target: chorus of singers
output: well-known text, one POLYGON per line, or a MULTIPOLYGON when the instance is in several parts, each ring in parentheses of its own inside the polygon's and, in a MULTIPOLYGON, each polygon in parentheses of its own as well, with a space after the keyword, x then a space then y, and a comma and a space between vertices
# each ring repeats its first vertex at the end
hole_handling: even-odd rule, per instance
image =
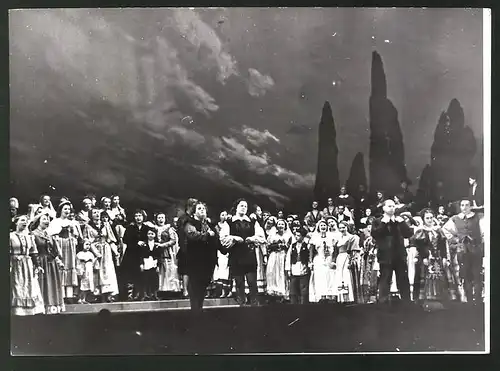
POLYGON ((189 297, 192 310, 201 310, 205 297, 233 297, 241 305, 258 305, 270 301, 300 303, 337 301, 362 303, 387 302, 394 295, 407 302, 437 301, 445 304, 449 301, 476 302, 483 299, 483 270, 484 242, 482 228, 482 211, 472 194, 449 205, 432 205, 416 212, 411 195, 404 184, 404 192, 389 199, 380 192, 372 203, 367 196, 351 197, 343 186, 337 198, 329 198, 324 209, 314 200, 311 210, 302 218, 279 211, 274 215, 242 199, 237 200, 230 211, 221 211, 218 220, 208 219, 206 203, 195 199, 188 199, 184 213, 168 221, 166 213, 158 212, 150 219, 143 209, 129 215, 121 205, 119 196, 102 197, 99 204, 93 195, 85 196, 81 202, 81 210, 77 212, 69 199, 62 197, 54 209, 50 196, 42 195, 37 203, 29 204, 27 213, 19 213, 19 202, 15 197, 10 200, 12 223, 10 240, 11 307, 14 315, 53 314, 64 312, 66 304, 121 301, 156 300, 160 298, 189 297), (456 211, 450 210, 450 205, 458 207, 456 211))

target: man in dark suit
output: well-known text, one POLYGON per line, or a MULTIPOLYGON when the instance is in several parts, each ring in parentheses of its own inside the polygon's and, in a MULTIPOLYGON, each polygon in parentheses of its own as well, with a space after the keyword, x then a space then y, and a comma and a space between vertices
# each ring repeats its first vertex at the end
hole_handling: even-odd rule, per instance
POLYGON ((472 202, 472 208, 478 210, 476 209, 480 209, 484 207, 484 191, 482 185, 478 184, 478 180, 476 175, 472 173, 469 177, 469 198, 472 202))
POLYGON ((410 302, 410 289, 407 266, 406 248, 404 244, 404 239, 409 238, 413 235, 413 231, 401 216, 395 216, 395 204, 393 200, 388 199, 383 202, 383 216, 373 223, 371 234, 375 241, 378 249, 377 256, 380 266, 379 297, 379 302, 388 302, 389 296, 391 279, 394 271, 396 275, 397 286, 403 301, 410 302))

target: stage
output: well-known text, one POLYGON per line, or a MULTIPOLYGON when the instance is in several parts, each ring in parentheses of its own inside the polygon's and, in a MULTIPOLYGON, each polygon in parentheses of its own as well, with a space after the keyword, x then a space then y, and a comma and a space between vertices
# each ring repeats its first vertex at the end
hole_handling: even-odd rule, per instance
POLYGON ((452 304, 447 309, 428 312, 417 306, 398 304, 388 305, 357 305, 323 304, 296 305, 280 304, 255 307, 234 307, 230 304, 209 306, 197 319, 189 310, 176 309, 124 311, 119 310, 80 314, 42 315, 30 317, 11 317, 11 347, 13 355, 67 355, 174 354, 240 353, 365 352, 385 351, 394 352, 441 351, 484 351, 484 305, 452 304))

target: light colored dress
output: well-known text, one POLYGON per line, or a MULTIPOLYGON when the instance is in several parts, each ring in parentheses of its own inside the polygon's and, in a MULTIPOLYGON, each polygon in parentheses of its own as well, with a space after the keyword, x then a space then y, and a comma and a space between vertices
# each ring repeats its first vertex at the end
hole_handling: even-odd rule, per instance
POLYGON ((335 269, 333 264, 333 260, 334 242, 337 238, 336 233, 327 232, 323 235, 319 232, 313 233, 309 242, 314 252, 313 255, 313 268, 311 273, 310 286, 310 302, 318 302, 322 299, 327 298, 331 298, 337 295, 337 290, 335 286, 335 269))
POLYGON ((94 266, 95 274, 94 282, 95 286, 94 294, 118 294, 118 288, 117 277, 114 262, 115 257, 118 253, 114 233, 110 224, 98 226, 91 224, 87 224, 85 227, 83 232, 84 238, 91 241, 92 251, 96 253, 100 257, 94 266))
POLYGON ((179 279, 177 260, 177 254, 179 250, 178 236, 174 228, 168 224, 163 226, 157 226, 158 236, 162 251, 159 261, 159 291, 168 292, 181 292, 181 283, 179 279))
POLYGON ((268 237, 268 247, 269 255, 266 270, 266 280, 267 286, 266 290, 269 295, 278 296, 288 298, 289 294, 289 288, 288 281, 285 276, 285 263, 288 247, 291 243, 292 237, 291 231, 287 230, 282 234, 275 232, 268 237))
MULTIPOLYGON (((336 243, 336 248, 338 252, 336 259, 335 288, 337 289, 338 297, 338 302, 355 302, 355 280, 353 276, 353 269, 357 264, 355 255, 359 252, 359 237, 356 235, 348 234, 344 236, 341 235, 336 243)), ((354 271, 358 272, 358 270, 354 269, 354 271)))
POLYGON ((10 232, 10 251, 11 283, 11 310, 13 315, 32 315, 45 313, 45 309, 41 291, 37 277, 35 276, 33 258, 36 259, 37 251, 35 242, 33 236, 26 233, 22 233, 10 232))
POLYGON ((73 290, 78 287, 78 278, 76 268, 76 256, 77 238, 79 235, 79 230, 76 226, 77 222, 66 219, 56 218, 50 222, 47 232, 48 235, 53 237, 53 240, 61 256, 64 267, 62 271, 62 284, 65 290, 64 294, 67 299, 73 297, 73 290))
POLYGON ((94 265, 95 257, 93 253, 89 251, 81 251, 76 254, 77 262, 77 272, 80 279, 80 290, 83 292, 92 292, 95 290, 94 273, 94 265))

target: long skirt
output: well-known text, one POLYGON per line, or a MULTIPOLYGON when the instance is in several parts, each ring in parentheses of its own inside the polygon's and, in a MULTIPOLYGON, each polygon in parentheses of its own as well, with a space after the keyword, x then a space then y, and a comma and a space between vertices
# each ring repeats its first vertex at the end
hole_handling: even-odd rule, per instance
POLYGON ((169 292, 181 292, 181 283, 179 279, 179 275, 178 270, 177 263, 176 259, 166 258, 162 258, 159 262, 159 286, 158 291, 169 292))
POLYGON ((65 309, 64 296, 61 278, 61 272, 55 260, 49 256, 45 255, 43 256, 39 256, 41 268, 45 271, 39 274, 38 279, 45 307, 45 312, 48 314, 55 314, 63 312, 65 309))
POLYGON ((338 291, 338 302, 354 302, 354 290, 352 277, 351 272, 349 268, 349 254, 345 252, 338 254, 336 261, 335 287, 338 291))
POLYGON ((431 300, 446 301, 449 299, 448 284, 445 271, 441 261, 438 259, 431 258, 428 267, 421 263, 421 283, 419 296, 420 300, 431 300))
POLYGON ((269 295, 278 296, 288 298, 289 294, 289 286, 285 276, 285 267, 286 251, 274 251, 269 254, 268 262, 266 270, 266 276, 267 286, 266 290, 269 295))
POLYGON ((224 254, 219 251, 218 254, 218 262, 214 272, 214 278, 213 276, 214 281, 229 280, 228 254, 224 254))
MULTIPOLYGON (((72 237, 65 238, 56 237, 54 240, 62 256, 62 261, 64 265, 64 269, 62 271, 62 284, 64 288, 69 288, 74 289, 78 287, 78 277, 76 267, 76 250, 77 242, 76 238, 72 237)), ((66 298, 66 291, 65 296, 66 298)))
POLYGON ((327 261, 319 255, 316 255, 313 261, 313 269, 312 269, 309 287, 309 302, 318 302, 324 298, 330 298, 337 295, 337 290, 335 286, 335 269, 330 267, 327 261))
POLYGON ((11 258, 11 264, 12 268, 11 273, 11 308, 12 314, 21 316, 26 315, 32 315, 45 313, 45 308, 38 280, 35 276, 33 263, 30 256, 22 255, 13 255, 11 258))
POLYGON ((259 245, 257 245, 255 250, 256 254, 257 262, 257 282, 258 292, 261 293, 265 293, 266 291, 267 284, 266 269, 266 265, 264 259, 264 251, 267 247, 263 244, 259 245))
POLYGON ((360 279, 362 298, 362 303, 372 303, 376 301, 377 295, 377 276, 378 270, 376 270, 376 257, 372 255, 365 255, 362 260, 360 272, 361 280, 360 279))
POLYGON ((95 283, 95 294, 117 294, 119 290, 112 249, 109 243, 103 242, 99 242, 95 244, 95 245, 102 257, 99 262, 98 268, 95 272, 94 285, 95 283))

